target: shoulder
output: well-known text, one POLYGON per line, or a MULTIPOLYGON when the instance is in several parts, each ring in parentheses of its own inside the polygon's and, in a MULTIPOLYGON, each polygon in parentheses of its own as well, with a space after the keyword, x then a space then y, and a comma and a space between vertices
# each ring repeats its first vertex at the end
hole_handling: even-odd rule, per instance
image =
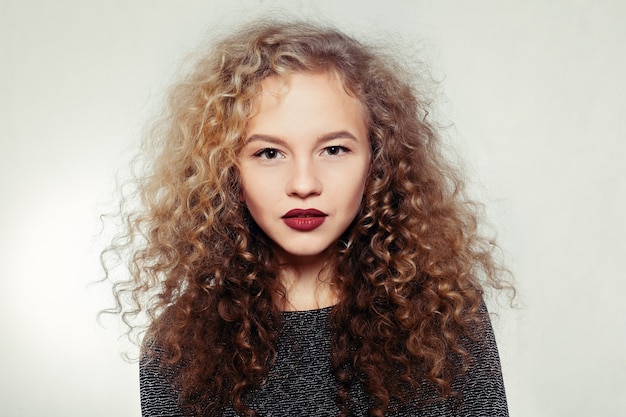
POLYGON ((460 394, 460 407, 462 411, 461 416, 486 416, 503 417, 508 416, 508 409, 498 350, 490 316, 485 304, 483 303, 480 309, 480 322, 473 330, 472 334, 463 337, 463 344, 469 354, 467 371, 456 379, 452 384, 453 390, 460 394))
POLYGON ((165 416, 171 417, 184 415, 178 404, 179 400, 179 391, 176 387, 175 378, 175 367, 165 363, 164 358, 164 352, 157 346, 151 345, 145 349, 139 364, 139 376, 142 417, 165 416))

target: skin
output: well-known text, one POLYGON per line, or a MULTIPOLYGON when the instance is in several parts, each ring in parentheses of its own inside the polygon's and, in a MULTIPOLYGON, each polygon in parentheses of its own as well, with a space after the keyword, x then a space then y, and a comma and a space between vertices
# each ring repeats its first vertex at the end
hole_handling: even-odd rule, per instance
POLYGON ((371 152, 363 107, 360 101, 347 94, 337 76, 331 72, 318 73, 295 73, 286 78, 269 77, 262 82, 257 110, 247 126, 246 142, 239 156, 242 191, 242 198, 256 223, 270 238, 283 265, 281 279, 287 292, 284 310, 304 310, 324 307, 334 304, 336 298, 323 267, 327 258, 327 250, 349 226, 359 211, 371 160, 371 152), (321 225, 311 230, 296 230, 285 221, 285 215, 294 209, 315 209, 322 213, 321 225))

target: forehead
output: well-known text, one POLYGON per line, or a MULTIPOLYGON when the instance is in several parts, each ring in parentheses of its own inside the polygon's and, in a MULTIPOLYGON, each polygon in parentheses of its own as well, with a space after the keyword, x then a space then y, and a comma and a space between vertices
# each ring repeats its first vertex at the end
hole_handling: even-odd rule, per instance
POLYGON ((250 118, 254 118, 261 112, 268 113, 287 110, 301 106, 325 105, 357 108, 361 116, 365 119, 367 112, 361 100, 347 88, 339 75, 334 71, 320 71, 318 72, 298 72, 281 75, 272 75, 262 80, 255 100, 250 118))
POLYGON ((252 117, 248 120, 243 142, 245 147, 251 137, 270 137, 293 144, 298 143, 302 145, 315 143, 321 138, 340 132, 347 132, 359 142, 369 143, 369 127, 360 101, 346 92, 339 78, 329 73, 296 73, 286 77, 269 77, 263 80, 252 117))

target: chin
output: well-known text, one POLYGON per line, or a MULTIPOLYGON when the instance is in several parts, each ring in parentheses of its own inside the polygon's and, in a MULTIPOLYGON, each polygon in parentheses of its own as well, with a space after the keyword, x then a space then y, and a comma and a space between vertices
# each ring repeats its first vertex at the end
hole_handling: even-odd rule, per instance
POLYGON ((325 251, 326 252, 329 246, 322 247, 312 247, 304 249, 301 247, 295 247, 291 248, 287 247, 281 247, 280 250, 285 256, 293 258, 313 258, 326 255, 325 251))

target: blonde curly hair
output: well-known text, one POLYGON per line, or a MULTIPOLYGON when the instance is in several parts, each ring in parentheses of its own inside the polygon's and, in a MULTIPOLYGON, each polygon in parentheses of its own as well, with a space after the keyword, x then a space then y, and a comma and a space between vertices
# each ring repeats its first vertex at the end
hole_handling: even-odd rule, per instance
POLYGON ((366 110, 373 164, 359 215, 330 252, 333 284, 339 291, 339 301, 331 313, 333 371, 339 382, 338 402, 342 415, 350 414, 349 386, 359 379, 370 398, 370 415, 384 415, 392 400, 408 400, 430 385, 444 397, 452 394, 451 381, 465 370, 451 359, 468 356, 460 342, 481 323, 482 284, 503 288, 491 243, 478 234, 477 206, 463 197, 462 176, 441 156, 439 135, 429 120, 427 106, 409 78, 409 73, 381 53, 332 28, 306 23, 259 22, 221 40, 195 63, 192 71, 170 91, 168 113, 153 132, 150 144, 156 156, 138 184, 142 205, 124 215, 126 229, 105 252, 128 256, 130 277, 113 285, 119 312, 132 329, 138 317, 146 313, 151 320, 143 348, 148 358, 158 353, 161 362, 176 369, 182 407, 199 414, 218 415, 228 403, 247 416, 256 414, 245 405, 245 394, 261 385, 275 357, 282 315, 277 301, 284 293, 271 243, 240 203, 238 155, 261 83, 267 76, 306 72, 333 71, 339 76, 347 92, 360 100, 366 110))

